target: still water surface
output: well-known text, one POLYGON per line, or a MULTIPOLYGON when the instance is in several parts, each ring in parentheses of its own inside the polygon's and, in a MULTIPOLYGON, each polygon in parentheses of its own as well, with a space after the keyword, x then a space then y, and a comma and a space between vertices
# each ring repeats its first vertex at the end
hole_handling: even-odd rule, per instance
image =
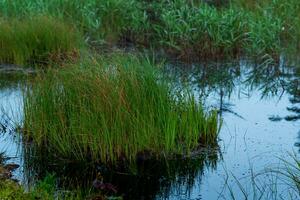
MULTIPOLYGON (((216 63, 185 65, 179 64, 168 64, 164 72, 173 77, 177 85, 190 84, 196 97, 200 99, 208 109, 214 108, 218 109, 223 120, 223 125, 220 132, 219 149, 205 150, 199 155, 194 157, 190 160, 170 161, 170 163, 149 161, 138 167, 135 176, 113 173, 105 177, 106 181, 116 185, 121 195, 126 199, 230 199, 228 184, 232 188, 237 197, 242 193, 235 182, 240 181, 247 192, 251 193, 251 174, 270 168, 276 168, 282 164, 279 158, 291 160, 289 153, 298 153, 300 146, 300 115, 299 111, 300 105, 300 67, 292 63, 268 64, 258 65, 241 59, 241 61, 222 64, 216 63)), ((23 183, 27 180, 22 163, 22 149, 18 142, 20 138, 14 134, 14 127, 10 119, 21 122, 22 116, 22 81, 14 79, 7 75, 2 75, 0 82, 0 90, 1 122, 0 151, 5 151, 7 156, 12 157, 9 162, 19 163, 21 167, 15 172, 15 177, 23 183)), ((279 186, 279 192, 284 197, 287 191, 286 186, 279 186)), ((268 181, 268 177, 262 176, 261 181, 268 181)))

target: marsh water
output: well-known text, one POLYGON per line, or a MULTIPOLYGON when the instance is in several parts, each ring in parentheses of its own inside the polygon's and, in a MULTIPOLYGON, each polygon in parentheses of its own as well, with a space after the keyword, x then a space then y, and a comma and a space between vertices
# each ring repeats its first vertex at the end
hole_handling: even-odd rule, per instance
MULTIPOLYGON (((139 163, 134 170, 135 174, 121 173, 116 170, 108 172, 104 176, 104 181, 113 184, 118 190, 118 195, 122 195, 126 199, 231 199, 229 187, 239 199, 245 199, 240 196, 246 191, 253 194, 251 187, 251 179, 254 173, 281 166, 284 158, 287 162, 292 160, 291 154, 298 154, 300 147, 300 65, 292 62, 287 62, 282 58, 279 63, 267 62, 260 64, 245 59, 233 62, 213 62, 197 64, 168 64, 163 72, 172 76, 177 85, 188 84, 192 87, 194 94, 204 104, 207 109, 218 109, 223 122, 219 136, 218 147, 198 149, 200 150, 188 158, 157 161, 150 160, 139 163), (243 193, 237 183, 242 184, 245 191, 243 193)), ((0 140, 0 151, 5 151, 6 155, 12 158, 8 162, 18 163, 22 166, 15 172, 14 177, 24 184, 28 184, 29 176, 39 176, 31 172, 27 172, 30 167, 25 167, 27 157, 20 136, 16 132, 14 121, 22 122, 22 86, 25 82, 15 78, 11 75, 3 74, 0 81, 1 131, 0 140)), ((277 192, 284 196, 288 190, 287 185, 280 185, 277 192)), ((263 176, 258 184, 270 181, 275 177, 263 176)), ((86 167, 73 166, 80 173, 90 170, 86 167)), ((99 166, 97 170, 104 174, 108 169, 99 166)), ((93 177, 86 176, 91 182, 93 177)))

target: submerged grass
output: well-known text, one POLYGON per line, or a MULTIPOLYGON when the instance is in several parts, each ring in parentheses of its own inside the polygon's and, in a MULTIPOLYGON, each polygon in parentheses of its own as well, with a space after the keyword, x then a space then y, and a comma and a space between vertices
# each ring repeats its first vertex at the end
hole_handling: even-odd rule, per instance
POLYGON ((79 33, 74 29, 56 19, 49 17, 42 16, 22 20, 12 19, 0 19, 0 64, 34 65, 37 64, 47 65, 51 63, 55 63, 70 59, 75 59, 78 55, 80 49, 83 44, 79 33))
POLYGON ((137 154, 148 152, 154 156, 189 153, 200 144, 215 144, 218 132, 218 119, 216 111, 207 113, 188 90, 172 91, 172 85, 166 81, 150 63, 143 61, 132 55, 115 55, 113 56, 103 57, 99 60, 82 64, 58 71, 51 71, 39 78, 33 86, 25 91, 24 107, 25 115, 24 128, 26 136, 31 137, 36 144, 41 147, 50 155, 54 155, 61 159, 74 160, 80 161, 90 159, 94 161, 106 163, 114 163, 120 159, 124 159, 130 162, 135 162, 137 154))
POLYGON ((250 172, 250 176, 239 178, 232 174, 227 176, 225 182, 225 189, 220 193, 220 197, 224 199, 242 199, 251 199, 255 200, 284 199, 288 199, 292 200, 300 198, 300 164, 299 157, 295 154, 289 154, 288 158, 279 158, 282 163, 264 169, 259 172, 255 172, 252 165, 250 172), (233 182, 229 183, 229 177, 234 178, 233 182), (289 158, 289 161, 286 159, 289 158))

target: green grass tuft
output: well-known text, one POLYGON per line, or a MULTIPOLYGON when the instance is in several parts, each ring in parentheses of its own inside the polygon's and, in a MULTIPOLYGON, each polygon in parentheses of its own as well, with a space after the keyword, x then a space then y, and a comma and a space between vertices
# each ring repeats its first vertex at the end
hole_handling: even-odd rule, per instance
POLYGON ((184 90, 172 93, 171 84, 165 81, 157 70, 149 63, 141 60, 132 55, 116 55, 111 57, 103 57, 97 61, 82 64, 58 71, 51 71, 37 80, 32 87, 26 90, 24 100, 25 118, 24 129, 27 136, 31 137, 36 144, 47 151, 49 155, 54 155, 62 159, 80 161, 90 159, 97 162, 114 163, 123 157, 130 162, 134 162, 137 154, 148 151, 155 155, 188 154, 200 144, 216 144, 218 129, 218 118, 216 112, 206 113, 202 107, 188 90, 184 90))

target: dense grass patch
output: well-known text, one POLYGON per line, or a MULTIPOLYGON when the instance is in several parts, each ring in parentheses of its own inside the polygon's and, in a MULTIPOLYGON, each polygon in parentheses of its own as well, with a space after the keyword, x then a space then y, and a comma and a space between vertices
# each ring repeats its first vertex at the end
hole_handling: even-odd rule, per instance
POLYGON ((52 71, 39 78, 35 84, 25 92, 25 121, 24 126, 25 134, 32 138, 34 142, 50 155, 54 155, 62 159, 82 161, 89 159, 100 162, 113 163, 120 159, 124 159, 134 163, 137 153, 149 152, 154 156, 189 153, 200 144, 216 144, 218 129, 218 120, 216 112, 206 113, 188 90, 176 91, 171 90, 171 84, 165 81, 152 65, 131 55, 127 56, 117 55, 117 56, 102 58, 98 61, 83 64, 59 71, 52 71))
POLYGON ((29 19, 20 20, 14 19, 4 19, 0 20, 0 64, 9 64, 30 65, 41 64, 45 65, 65 61, 63 60, 73 59, 77 57, 82 44, 80 36, 76 30, 61 22, 56 19, 42 16, 29 19))
POLYGON ((275 1, 269 4, 263 4, 261 8, 258 3, 254 4, 255 8, 251 8, 239 2, 233 2, 223 7, 216 7, 205 4, 198 4, 193 0, 191 4, 184 0, 180 0, 174 1, 166 0, 154 7, 157 9, 157 18, 159 23, 154 30, 156 38, 162 46, 173 53, 177 54, 184 57, 189 56, 215 57, 224 56, 234 56, 243 54, 261 56, 268 54, 274 56, 278 56, 280 52, 292 42, 294 47, 299 45, 299 37, 300 31, 299 26, 300 20, 299 13, 300 9, 298 1, 280 2, 275 1))
MULTIPOLYGON (((255 20, 251 20, 261 24, 260 27, 262 27, 254 30, 258 30, 257 36, 261 36, 261 42, 267 40, 271 41, 278 46, 287 48, 292 46, 294 50, 299 50, 300 28, 300 2, 296 0, 265 0, 261 1, 251 0, 232 0, 232 6, 236 9, 244 10, 250 13, 255 20), (274 40, 274 36, 276 36, 278 40, 274 40)), ((272 46, 269 47, 272 49, 272 46)))
MULTIPOLYGON (((13 1, 1 0, 0 5, 1 15, 6 18, 15 17, 15 18, 32 17, 41 14, 58 18, 67 22, 73 25, 76 25, 78 29, 85 33, 86 39, 92 43, 104 43, 102 42, 111 43, 115 43, 125 34, 133 35, 138 32, 146 26, 146 17, 142 9, 141 9, 139 1, 133 0, 84 0, 86 1, 78 0, 67 0, 63 1, 59 0, 46 1, 34 0, 19 0, 13 1)), ((136 36, 140 36, 137 33, 136 36)))
POLYGON ((192 55, 199 56, 217 56, 223 54, 234 54, 243 50, 243 45, 245 42, 245 36, 244 34, 247 27, 246 14, 237 10, 229 9, 222 11, 218 10, 217 8, 205 5, 195 6, 190 5, 183 1, 179 1, 181 2, 180 6, 176 5, 162 7, 161 16, 161 26, 155 30, 160 42, 168 50, 176 54, 180 54, 182 56, 188 56, 192 55))
POLYGON ((214 1, 189 0, 173 0, 151 1, 145 0, 141 1, 135 0, 85 0, 64 1, 58 0, 49 1, 29 0, 17 0, 13 1, 1 0, 0 5, 1 15, 5 18, 30 18, 38 14, 55 17, 75 26, 84 33, 86 41, 92 44, 117 44, 130 41, 143 47, 163 48, 166 52, 187 58, 234 56, 244 54, 264 56, 266 53, 277 57, 285 47, 299 48, 300 22, 300 6, 298 0, 292 0, 234 1, 215 1, 217 3, 203 3, 214 1))

